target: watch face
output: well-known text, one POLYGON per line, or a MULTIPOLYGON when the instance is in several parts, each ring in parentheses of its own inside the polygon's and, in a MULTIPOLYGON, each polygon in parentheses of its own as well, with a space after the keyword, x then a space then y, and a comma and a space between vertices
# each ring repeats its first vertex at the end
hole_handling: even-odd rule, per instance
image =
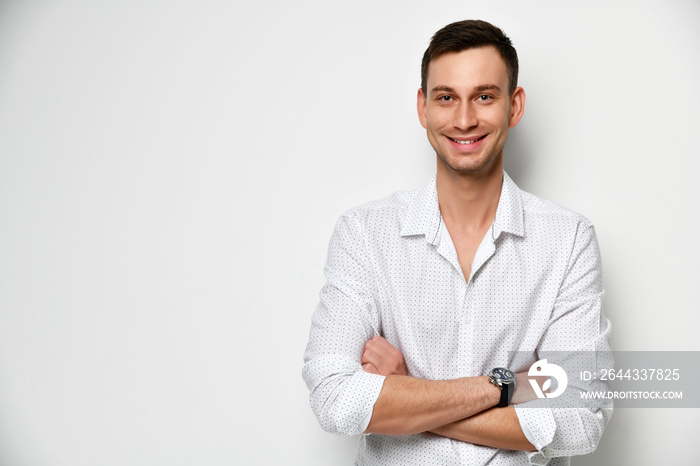
POLYGON ((499 379, 504 382, 509 382, 514 381, 515 377, 514 373, 510 370, 505 368, 499 368, 501 367, 492 369, 492 374, 495 378, 499 379))

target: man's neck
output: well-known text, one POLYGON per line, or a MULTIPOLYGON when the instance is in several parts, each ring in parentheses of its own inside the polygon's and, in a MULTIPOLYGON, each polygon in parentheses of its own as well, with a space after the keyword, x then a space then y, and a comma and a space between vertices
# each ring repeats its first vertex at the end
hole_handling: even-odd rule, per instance
POLYGON ((503 179, 502 157, 485 174, 459 173, 447 168, 438 161, 437 180, 437 191, 440 210, 446 224, 455 228, 466 234, 473 233, 491 225, 495 216, 500 196, 503 179))

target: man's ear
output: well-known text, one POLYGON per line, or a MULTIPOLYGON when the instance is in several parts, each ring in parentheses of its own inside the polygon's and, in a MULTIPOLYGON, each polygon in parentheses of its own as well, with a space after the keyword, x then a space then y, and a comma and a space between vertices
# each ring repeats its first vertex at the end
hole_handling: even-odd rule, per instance
POLYGON ((417 111, 419 120, 423 128, 427 128, 426 108, 427 104, 426 98, 423 92, 422 88, 419 88, 417 94, 417 111))
POLYGON ((522 117, 524 112, 525 96, 525 90, 521 87, 516 87, 511 96, 511 112, 509 122, 509 128, 512 128, 516 126, 522 117))

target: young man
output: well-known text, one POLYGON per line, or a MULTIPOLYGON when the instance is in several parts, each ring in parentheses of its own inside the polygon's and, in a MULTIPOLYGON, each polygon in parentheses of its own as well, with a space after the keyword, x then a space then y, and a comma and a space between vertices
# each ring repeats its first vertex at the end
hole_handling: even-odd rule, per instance
POLYGON ((327 280, 314 315, 303 371, 313 409, 324 430, 351 435, 361 434, 357 465, 454 464, 569 464, 570 456, 594 451, 613 410, 599 408, 553 408, 536 398, 527 380, 527 368, 548 351, 607 351, 610 324, 601 311, 602 290, 600 260, 595 233, 588 219, 520 190, 503 171, 503 152, 509 128, 516 126, 523 114, 526 93, 517 84, 517 53, 501 30, 484 21, 463 21, 446 26, 435 34, 423 58, 421 87, 417 96, 418 117, 437 156, 437 173, 422 189, 392 195, 344 213, 331 238, 325 270, 327 280))

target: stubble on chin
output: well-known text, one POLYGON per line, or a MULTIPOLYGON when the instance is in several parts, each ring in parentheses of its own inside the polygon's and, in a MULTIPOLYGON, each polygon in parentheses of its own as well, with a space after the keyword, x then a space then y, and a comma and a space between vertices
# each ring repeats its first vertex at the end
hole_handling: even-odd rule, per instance
POLYGON ((470 160, 465 157, 460 160, 456 157, 452 158, 446 157, 436 152, 437 159, 437 163, 443 166, 444 170, 453 174, 458 175, 472 176, 480 174, 490 174, 499 164, 499 160, 502 159, 502 149, 494 155, 490 154, 475 160, 470 160))

